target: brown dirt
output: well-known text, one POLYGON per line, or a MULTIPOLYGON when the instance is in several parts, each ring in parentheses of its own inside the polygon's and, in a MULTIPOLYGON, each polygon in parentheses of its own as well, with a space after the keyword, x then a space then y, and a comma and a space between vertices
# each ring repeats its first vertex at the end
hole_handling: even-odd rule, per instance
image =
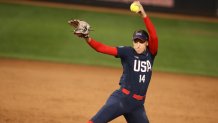
MULTIPOLYGON (((104 103, 112 91, 119 88, 118 83, 120 75, 122 71, 118 68, 99 67, 65 64, 34 61, 29 61, 10 59, 1 59, 0 60, 0 123, 84 123, 97 112, 104 103)), ((145 105, 151 123, 214 123, 218 121, 217 115, 218 113, 218 78, 214 78, 198 76, 185 75, 157 72, 155 70, 149 88, 145 105)), ((115 123, 125 123, 124 117, 120 117, 112 122, 115 123)))

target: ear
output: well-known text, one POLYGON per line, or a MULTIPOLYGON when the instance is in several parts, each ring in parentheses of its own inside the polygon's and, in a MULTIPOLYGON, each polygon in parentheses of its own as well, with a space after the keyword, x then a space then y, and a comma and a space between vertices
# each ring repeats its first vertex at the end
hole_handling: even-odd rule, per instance
POLYGON ((146 46, 148 46, 149 45, 147 40, 146 42, 146 46))

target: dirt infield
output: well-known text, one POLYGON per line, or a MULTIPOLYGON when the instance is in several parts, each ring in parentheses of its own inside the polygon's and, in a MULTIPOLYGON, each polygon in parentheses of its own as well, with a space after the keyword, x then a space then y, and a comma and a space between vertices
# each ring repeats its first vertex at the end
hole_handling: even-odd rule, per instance
MULTIPOLYGON (((119 88, 118 83, 121 72, 121 69, 115 68, 86 66, 66 64, 32 61, 28 61, 8 59, 0 59, 0 123, 84 123, 92 116, 93 116, 104 103, 112 91, 119 88)), ((215 78, 167 73, 154 72, 149 89, 145 105, 151 123, 214 123, 218 121, 217 115, 218 113, 218 78, 215 78)), ((125 123, 124 117, 120 117, 111 123, 125 123)))

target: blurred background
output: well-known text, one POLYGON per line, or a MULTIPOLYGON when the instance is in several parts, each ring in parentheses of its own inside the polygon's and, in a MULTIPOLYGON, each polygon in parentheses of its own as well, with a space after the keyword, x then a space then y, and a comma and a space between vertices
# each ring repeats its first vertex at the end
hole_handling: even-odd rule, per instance
MULTIPOLYGON (((165 13, 172 13, 194 15, 208 16, 217 17, 218 15, 218 1, 216 0, 139 0, 149 11, 165 13)), ((57 2, 72 3, 77 4, 88 5, 105 7, 116 8, 122 8, 129 9, 129 5, 133 0, 48 0, 46 1, 57 2)))
MULTIPOLYGON (((5 58, 27 59, 36 60, 41 60, 66 63, 94 65, 117 67, 121 67, 119 59, 115 59, 109 56, 97 53, 77 37, 72 35, 73 30, 67 23, 68 20, 74 18, 87 21, 93 29, 90 35, 97 40, 108 45, 113 46, 127 45, 131 47, 131 36, 134 31, 145 27, 140 17, 134 13, 130 12, 129 7, 133 0, 34 0, 22 0, 18 1, 8 0, 1 0, 0 5, 0 57, 5 58)), ((218 58, 218 40, 218 0, 140 0, 155 26, 159 40, 159 51, 155 62, 154 69, 156 71, 172 72, 190 74, 212 76, 218 76, 218 68, 217 64, 218 58)))

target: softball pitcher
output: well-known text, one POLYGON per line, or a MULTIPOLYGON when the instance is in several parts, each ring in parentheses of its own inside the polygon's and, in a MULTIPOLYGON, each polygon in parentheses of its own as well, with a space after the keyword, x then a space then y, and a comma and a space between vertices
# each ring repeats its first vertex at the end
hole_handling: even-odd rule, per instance
POLYGON ((75 27, 74 34, 79 37, 84 38, 90 46, 98 52, 114 56, 121 59, 121 63, 123 67, 123 72, 119 82, 120 88, 114 91, 108 99, 104 105, 87 123, 106 123, 122 115, 123 115, 128 123, 149 123, 144 106, 145 97, 150 81, 152 74, 152 69, 155 57, 157 53, 158 47, 158 40, 155 29, 151 21, 147 15, 139 1, 134 2, 139 6, 140 10, 138 13, 142 16, 145 25, 148 31, 148 33, 144 30, 138 30, 133 33, 132 41, 133 45, 132 47, 128 46, 111 47, 103 44, 90 37, 89 36, 89 32, 90 28, 89 24, 84 21, 76 20, 71 20, 67 22, 75 27))

